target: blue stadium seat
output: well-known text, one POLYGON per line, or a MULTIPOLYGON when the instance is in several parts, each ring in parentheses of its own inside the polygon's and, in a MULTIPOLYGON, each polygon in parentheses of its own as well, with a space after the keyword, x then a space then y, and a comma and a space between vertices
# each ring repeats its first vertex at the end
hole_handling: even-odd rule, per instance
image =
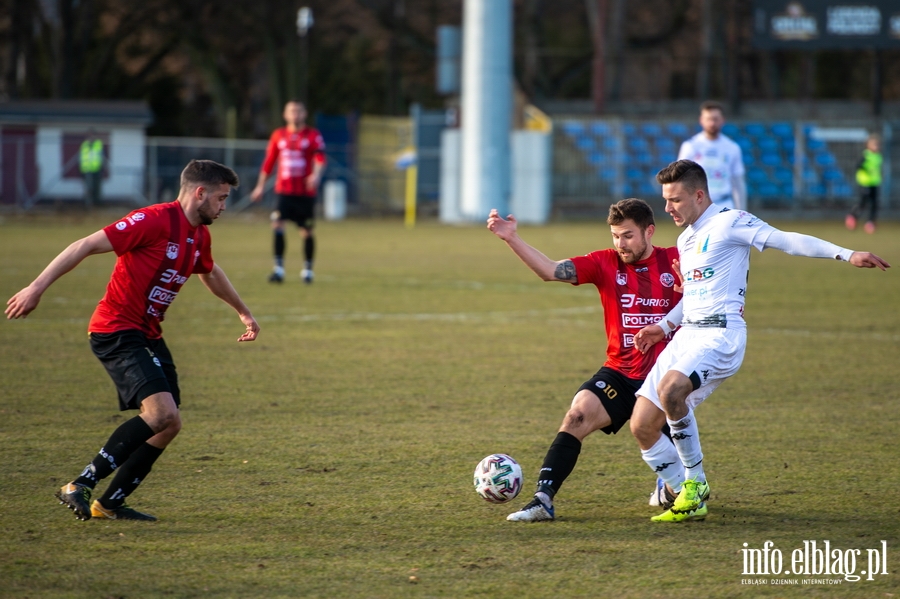
POLYGON ((793 172, 789 169, 783 167, 779 167, 774 170, 773 177, 774 181, 782 185, 788 184, 792 184, 793 180, 793 172))
POLYGON ((777 197, 781 195, 781 190, 776 184, 772 183, 765 183, 760 185, 757 192, 761 196, 767 198, 777 197))
POLYGON ((622 134, 626 137, 630 137, 636 135, 636 128, 633 124, 629 123, 622 123, 622 134))
POLYGON ((595 122, 591 124, 590 129, 591 133, 597 136, 607 136, 611 135, 612 131, 610 125, 604 122, 595 122))
POLYGON ((843 173, 840 169, 833 167, 826 167, 822 173, 822 180, 828 183, 833 183, 844 182, 845 180, 843 173))
POLYGON ((729 138, 734 139, 740 135, 740 131, 738 127, 731 123, 726 123, 722 129, 722 133, 729 137, 729 138))
POLYGON ((670 123, 665 127, 669 135, 679 140, 684 140, 691 136, 690 130, 687 125, 680 123, 670 123))
POLYGON ((826 192, 825 186, 819 183, 815 183, 811 184, 806 184, 806 194, 813 196, 824 196, 826 192))
POLYGON ((821 151, 826 150, 827 146, 825 142, 821 140, 817 139, 808 138, 806 142, 806 148, 811 151, 821 151))
POLYGON ((577 137, 575 142, 575 146, 584 151, 588 151, 593 150, 596 146, 595 142, 593 138, 587 137, 577 137))
POLYGON ((642 180, 645 177, 643 169, 631 166, 625 170, 625 176, 630 182, 642 180))
POLYGON ((760 157, 760 161, 763 165, 768 166, 780 166, 783 162, 781 156, 776 152, 769 153, 762 153, 760 157))
POLYGON ((634 136, 626 138, 626 144, 630 151, 637 152, 642 152, 649 151, 649 144, 645 138, 641 137, 634 136))
POLYGON ((758 138, 757 143, 758 147, 765 153, 777 152, 780 144, 775 138, 766 136, 758 138))
POLYGON ((791 123, 783 122, 779 122, 771 125, 771 130, 774 135, 782 139, 794 139, 794 129, 791 123))
POLYGON ((750 167, 756 164, 756 160, 754 154, 751 152, 742 152, 742 160, 745 167, 750 167))
POLYGON ((649 165, 657 163, 654 155, 647 151, 641 151, 635 153, 632 158, 635 163, 641 165, 649 165))
POLYGON ((565 121, 560 125, 563 131, 570 136, 574 137, 580 134, 584 133, 584 126, 581 122, 575 121, 565 121))
POLYGON ((653 138, 660 137, 663 135, 662 128, 656 123, 646 123, 641 126, 640 130, 642 134, 648 137, 653 138))
POLYGON ((854 194, 851 186, 846 183, 834 183, 829 186, 831 195, 837 197, 850 197, 854 194))
POLYGON ((604 137, 601 141, 601 146, 607 150, 616 151, 620 149, 619 140, 615 137, 604 137))
POLYGON ((779 189, 780 189, 780 194, 785 198, 793 198, 794 194, 794 190, 793 183, 787 183, 781 185, 779 189))
POLYGON ((635 186, 627 182, 623 183, 622 192, 625 197, 630 197, 634 195, 633 190, 634 192, 635 186))
POLYGON ((768 182, 769 178, 765 171, 760 169, 751 169, 747 174, 747 178, 748 182, 754 185, 759 185, 768 182))
POLYGON ((588 163, 594 166, 600 165, 606 162, 606 155, 601 152, 591 152, 587 154, 586 159, 588 163))
POLYGON ((813 168, 808 167, 803 170, 803 180, 806 185, 810 185, 815 184, 819 182, 819 176, 817 171, 813 168))
POLYGON ((741 149, 744 154, 749 153, 753 151, 754 145, 752 141, 747 138, 743 137, 739 137, 735 139, 735 141, 741 149))
POLYGON ((793 153, 795 149, 795 141, 792 137, 790 138, 781 138, 781 148, 786 152, 793 153))
POLYGON ((743 129, 746 135, 753 137, 757 137, 762 136, 766 134, 766 129, 764 125, 760 123, 745 123, 743 129))
POLYGON ((654 140, 654 144, 658 152, 659 151, 668 151, 677 152, 677 147, 676 142, 672 139, 668 137, 660 137, 654 140))
POLYGON ((836 164, 836 160, 833 154, 829 152, 825 151, 823 152, 819 152, 814 155, 814 161, 817 165, 822 166, 832 166, 836 164))
POLYGON ((598 175, 601 180, 608 181, 614 181, 616 178, 616 168, 612 166, 604 166, 598 169, 598 175))
POLYGON ((639 193, 643 196, 643 199, 647 199, 661 195, 661 186, 657 185, 657 184, 646 181, 640 185, 638 189, 639 193))

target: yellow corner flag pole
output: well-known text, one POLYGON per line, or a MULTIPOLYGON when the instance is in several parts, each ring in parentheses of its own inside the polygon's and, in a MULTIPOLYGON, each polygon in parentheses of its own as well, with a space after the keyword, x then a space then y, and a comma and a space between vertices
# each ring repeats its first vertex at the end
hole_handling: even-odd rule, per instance
POLYGON ((407 228, 414 228, 416 220, 417 172, 417 166, 414 162, 406 168, 405 203, 405 217, 404 221, 407 228))

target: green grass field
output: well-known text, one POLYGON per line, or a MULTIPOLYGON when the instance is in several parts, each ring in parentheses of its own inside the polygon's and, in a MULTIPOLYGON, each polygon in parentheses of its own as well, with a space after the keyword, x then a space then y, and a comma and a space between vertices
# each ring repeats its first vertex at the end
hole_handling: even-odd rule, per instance
MULTIPOLYGON (((896 266, 886 273, 770 252, 753 253, 747 308, 749 343, 743 369, 697 411, 713 493, 707 521, 673 525, 652 524, 646 499, 655 481, 627 430, 612 438, 599 433, 587 438, 577 467, 557 498, 557 522, 515 525, 504 518, 527 501, 543 456, 575 391, 603 362, 605 339, 596 289, 540 282, 502 243, 481 226, 447 227, 426 223, 408 231, 397 221, 351 221, 320 224, 315 284, 300 283, 300 238, 289 236, 288 281, 280 287, 267 284, 271 238, 262 217, 224 217, 212 227, 215 256, 260 322, 262 333, 255 343, 235 343, 243 328, 234 313, 192 278, 163 325, 181 376, 184 428, 129 503, 160 517, 157 523, 78 521, 52 497, 56 488, 76 476, 122 419, 110 381, 87 344, 86 323, 107 282, 113 257, 94 256, 53 285, 28 320, 0 323, 0 457, 3 465, 0 597, 660 597, 891 597, 900 593, 900 464, 898 370, 900 354, 900 224, 884 222, 875 236, 847 232, 840 223, 772 223, 822 237, 846 247, 872 250, 896 266), (866 569, 866 550, 888 546, 888 574, 853 582, 830 576, 743 576, 743 550, 772 541, 790 567, 791 552, 808 540, 862 552, 855 572, 866 569), (476 497, 471 473, 482 456, 508 452, 524 466, 526 491, 509 505, 493 506, 476 497), (773 584, 784 578, 821 582, 790 587, 773 584)), ((6 216, 0 223, 0 298, 5 300, 30 281, 65 245, 117 218, 111 213, 90 218, 6 216)), ((523 228, 521 236, 556 260, 610 245, 604 222, 523 228)), ((672 244, 678 232, 662 214, 656 245, 672 244)))

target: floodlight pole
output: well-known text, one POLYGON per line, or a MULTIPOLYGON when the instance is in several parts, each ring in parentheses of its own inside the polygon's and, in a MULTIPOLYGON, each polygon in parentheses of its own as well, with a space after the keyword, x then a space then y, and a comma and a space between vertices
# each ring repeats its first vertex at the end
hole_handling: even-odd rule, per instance
POLYGON ((307 95, 309 74, 309 50, 308 46, 309 32, 314 22, 312 10, 310 7, 302 7, 298 9, 296 25, 297 25, 298 35, 300 39, 301 63, 303 71, 300 81, 300 99, 309 109, 309 103, 307 95))

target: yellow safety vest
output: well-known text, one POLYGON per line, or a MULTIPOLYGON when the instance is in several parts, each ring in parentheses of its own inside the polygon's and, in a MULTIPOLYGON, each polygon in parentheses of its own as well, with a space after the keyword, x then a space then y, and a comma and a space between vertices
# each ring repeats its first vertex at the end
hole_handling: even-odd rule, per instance
POLYGON ((883 160, 882 155, 871 151, 868 148, 863 151, 863 158, 856 173, 856 179, 858 184, 863 187, 876 187, 880 186, 882 181, 881 170, 883 160))
POLYGON ((98 172, 102 169, 103 161, 103 142, 99 139, 90 140, 86 138, 80 146, 80 169, 82 173, 94 173, 98 172))

